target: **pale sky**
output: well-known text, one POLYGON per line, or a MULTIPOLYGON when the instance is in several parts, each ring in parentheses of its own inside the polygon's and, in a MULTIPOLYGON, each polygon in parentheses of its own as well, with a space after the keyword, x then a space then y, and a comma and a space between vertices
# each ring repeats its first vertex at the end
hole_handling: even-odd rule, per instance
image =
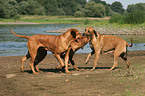
POLYGON ((122 3, 123 7, 123 8, 127 9, 127 6, 132 4, 141 3, 145 3, 145 0, 100 0, 102 1, 106 1, 106 3, 111 4, 116 1, 118 1, 122 3))

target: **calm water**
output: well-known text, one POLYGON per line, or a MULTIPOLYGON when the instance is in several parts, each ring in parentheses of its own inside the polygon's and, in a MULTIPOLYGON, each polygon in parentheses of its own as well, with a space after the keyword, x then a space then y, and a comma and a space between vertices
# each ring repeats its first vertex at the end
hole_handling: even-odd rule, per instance
MULTIPOLYGON (((75 24, 37 24, 39 25, 35 24, 37 25, 0 25, 0 56, 9 56, 26 55, 27 53, 27 47, 26 42, 27 44, 27 39, 23 38, 20 38, 13 35, 9 30, 10 29, 11 29, 16 33, 22 35, 33 36, 31 35, 38 34, 44 34, 55 35, 59 35, 62 33, 48 33, 45 31, 55 30, 64 29, 65 27, 69 27, 77 25, 75 24)), ((128 48, 129 51, 136 51, 145 50, 145 43, 135 43, 133 47, 132 48, 128 48)), ((84 47, 83 51, 81 48, 78 52, 77 50, 77 53, 90 53, 91 51, 90 46, 89 48, 89 44, 88 44, 84 47)), ((48 54, 51 54, 49 51, 48 54)))

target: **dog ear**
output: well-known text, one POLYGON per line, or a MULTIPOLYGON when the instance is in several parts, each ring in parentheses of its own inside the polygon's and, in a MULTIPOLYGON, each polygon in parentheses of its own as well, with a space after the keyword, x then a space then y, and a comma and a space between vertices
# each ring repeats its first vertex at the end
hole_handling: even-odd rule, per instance
POLYGON ((76 38, 76 32, 75 31, 71 31, 71 34, 73 38, 76 38))
POLYGON ((93 31, 94 32, 96 39, 98 37, 97 33, 94 29, 93 31))

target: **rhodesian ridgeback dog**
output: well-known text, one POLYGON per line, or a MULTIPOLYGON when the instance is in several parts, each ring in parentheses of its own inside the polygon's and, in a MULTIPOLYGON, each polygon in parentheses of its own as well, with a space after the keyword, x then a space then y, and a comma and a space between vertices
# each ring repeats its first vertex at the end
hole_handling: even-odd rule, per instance
MULTIPOLYGON (((70 48, 69 56, 69 60, 71 64, 67 64, 70 66, 72 64, 75 69, 79 71, 82 70, 78 68, 75 64, 74 59, 73 61, 73 57, 75 53, 75 52, 82 48, 82 50, 84 46, 89 42, 90 38, 90 36, 83 36, 80 34, 78 35, 77 36, 77 43, 76 41, 72 41, 69 48, 70 48)), ((62 52, 64 53, 60 54, 61 58, 64 59, 65 59, 66 52, 62 52)), ((56 68, 61 68, 61 66, 57 66, 56 68)))
POLYGON ((76 37, 79 33, 80 32, 76 29, 69 29, 69 30, 61 35, 56 36, 54 35, 47 35, 39 34, 31 36, 19 35, 15 34, 12 30, 10 30, 15 36, 22 37, 28 39, 27 45, 28 49, 28 54, 26 56, 22 57, 21 62, 21 71, 24 71, 23 66, 23 61, 29 58, 31 58, 29 65, 34 74, 40 74, 37 72, 41 72, 40 71, 37 66, 39 62, 40 62, 46 57, 47 53, 47 51, 51 51, 54 55, 61 65, 63 67, 65 65, 65 69, 66 73, 70 73, 70 71, 68 69, 68 60, 67 60, 69 56, 68 53, 69 55, 69 51, 68 49, 70 45, 72 41, 76 40, 76 37), (60 55, 62 53, 66 51, 67 51, 68 50, 68 51, 65 57, 65 61, 66 62, 64 65, 64 63, 61 58, 60 55), (34 70, 36 69, 36 71, 34 70), (35 66, 35 69, 34 68, 35 66))
POLYGON ((86 64, 87 64, 90 57, 92 55, 95 53, 95 59, 93 68, 90 70, 93 71, 97 65, 98 57, 99 59, 99 54, 103 52, 105 53, 106 52, 114 51, 114 65, 108 70, 113 70, 116 66, 117 68, 117 61, 119 57, 120 56, 127 64, 127 68, 129 68, 130 64, 130 63, 127 59, 127 46, 132 47, 133 43, 132 37, 131 40, 131 45, 130 45, 124 40, 116 36, 110 35, 102 35, 97 33, 93 28, 89 27, 88 26, 85 30, 84 35, 90 36, 91 38, 90 43, 89 41, 90 45, 90 46, 92 50, 92 51, 88 56, 86 60, 86 64))

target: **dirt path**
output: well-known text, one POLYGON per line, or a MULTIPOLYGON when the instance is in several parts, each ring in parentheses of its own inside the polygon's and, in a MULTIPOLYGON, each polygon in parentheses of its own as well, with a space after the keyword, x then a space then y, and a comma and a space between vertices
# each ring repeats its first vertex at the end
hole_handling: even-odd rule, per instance
POLYGON ((20 72, 20 59, 23 56, 20 56, 0 57, 0 96, 126 96, 124 95, 131 96, 141 96, 145 95, 145 52, 141 51, 143 52, 128 52, 128 58, 131 62, 131 66, 129 70, 126 69, 126 63, 120 58, 119 57, 118 63, 119 63, 117 68, 116 69, 112 71, 108 71, 108 68, 112 67, 113 63, 113 54, 101 55, 98 62, 98 66, 95 71, 92 72, 88 71, 92 68, 94 60, 94 56, 92 56, 88 64, 86 66, 84 63, 87 56, 87 54, 75 54, 74 59, 74 60, 79 68, 84 69, 84 71, 76 71, 72 66, 68 69, 73 73, 71 74, 67 74, 63 73, 61 69, 57 70, 54 68, 59 64, 53 55, 47 55, 43 62, 40 63, 38 67, 43 71, 43 72, 38 75, 33 75, 28 65, 29 61, 29 60, 25 61, 24 66, 24 68, 25 72, 20 72))

